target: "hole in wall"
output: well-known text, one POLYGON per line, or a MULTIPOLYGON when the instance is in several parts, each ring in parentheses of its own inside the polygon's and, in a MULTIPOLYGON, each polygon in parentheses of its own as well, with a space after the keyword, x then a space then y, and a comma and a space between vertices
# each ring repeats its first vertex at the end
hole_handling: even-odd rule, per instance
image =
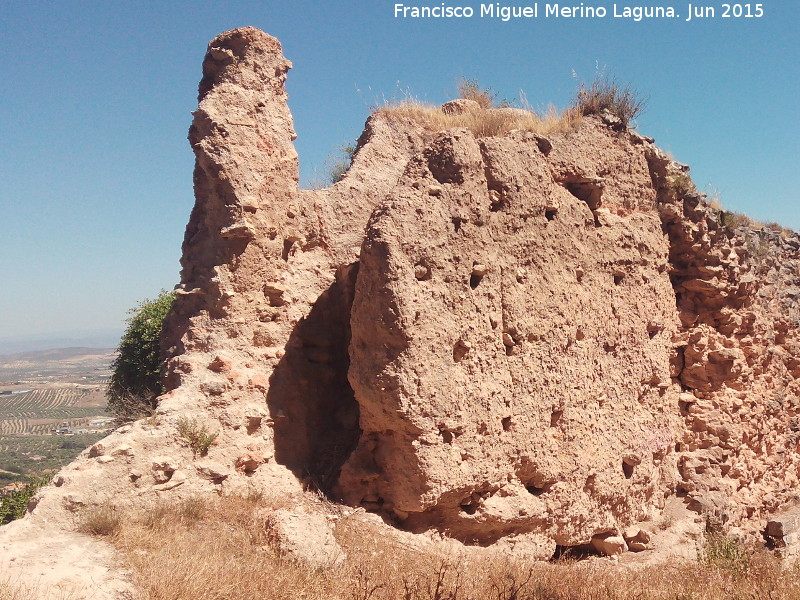
MULTIPOLYGON (((504 191, 499 184, 490 182, 489 189, 490 211, 495 212, 501 211, 506 205, 506 200, 504 191)), ((487 179, 489 179, 488 174, 487 172, 487 179)))
POLYGON ((460 340, 454 345, 453 352, 453 358, 455 362, 459 362, 465 358, 469 352, 471 348, 471 344, 464 340, 460 340))
POLYGON ((564 410, 556 410, 552 412, 550 420, 550 427, 557 427, 563 415, 564 410))
POLYGON ((477 512, 478 506, 477 502, 475 502, 471 497, 463 501, 460 505, 460 510, 465 513, 469 515, 473 515, 477 512))
POLYGON ((692 402, 681 400, 679 400, 678 403, 680 415, 683 417, 687 417, 689 415, 689 411, 691 407, 696 402, 692 402))
POLYGON ((363 498, 359 504, 366 510, 372 512, 379 512, 385 503, 385 501, 382 497, 368 496, 363 498))
POLYGON ((431 270, 429 266, 424 262, 417 262, 414 267, 414 274, 416 279, 420 281, 427 281, 431 279, 431 270))
POLYGON ((602 203, 603 184, 601 180, 574 175, 570 175, 560 182, 573 196, 585 202, 592 211, 600 207, 602 203))
POLYGON ((291 239, 285 239, 283 243, 282 258, 284 261, 288 261, 290 255, 295 242, 295 240, 291 239))
POLYGON ((498 196, 496 200, 491 203, 490 208, 490 212, 497 212, 501 211, 505 207, 506 203, 503 198, 498 196))
POLYGON ((548 221, 552 221, 555 217, 557 213, 557 209, 546 209, 545 212, 545 216, 548 221))
POLYGON ((477 288, 483 279, 487 274, 488 270, 487 266, 479 262, 475 262, 474 261, 470 278, 470 287, 473 289, 477 288))
POLYGON ((632 476, 634 471, 634 465, 628 463, 623 460, 622 465, 623 472, 626 479, 631 479, 632 476))
POLYGON ((526 490, 532 495, 537 497, 542 495, 548 491, 551 485, 544 484, 546 485, 538 486, 533 484, 525 485, 526 490))
POLYGON ((510 431, 512 427, 511 417, 506 417, 501 420, 501 424, 504 431, 510 431))

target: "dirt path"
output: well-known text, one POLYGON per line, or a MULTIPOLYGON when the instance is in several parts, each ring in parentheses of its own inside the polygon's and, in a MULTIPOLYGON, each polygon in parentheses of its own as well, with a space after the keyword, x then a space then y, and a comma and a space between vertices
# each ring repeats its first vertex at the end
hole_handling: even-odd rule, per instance
POLYGON ((36 521, 30 516, 0 528, 0 597, 4 596, 3 584, 10 585, 12 589, 19 587, 29 593, 23 597, 39 600, 63 599, 76 600, 124 600, 133 598, 129 575, 116 561, 113 547, 107 543, 88 536, 63 529, 54 524, 36 521))

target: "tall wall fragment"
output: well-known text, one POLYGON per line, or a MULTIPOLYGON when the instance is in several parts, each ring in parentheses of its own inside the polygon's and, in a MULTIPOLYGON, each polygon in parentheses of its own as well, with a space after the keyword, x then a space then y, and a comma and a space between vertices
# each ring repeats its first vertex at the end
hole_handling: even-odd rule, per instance
POLYGON ((299 190, 293 127, 284 85, 289 65, 275 39, 251 27, 225 32, 209 43, 190 140, 195 156, 195 204, 186 231, 178 296, 164 332, 167 390, 154 417, 122 427, 61 472, 38 500, 34 520, 110 501, 130 504, 203 493, 235 493, 250 488, 291 496, 310 484, 414 532, 434 528, 472 545, 519 539, 537 556, 549 557, 557 547, 603 541, 631 523, 656 519, 668 499, 678 499, 712 525, 758 535, 768 516, 780 509, 791 518, 800 468, 800 338, 800 241, 796 234, 736 224, 682 184, 683 167, 668 159, 649 139, 592 117, 570 132, 543 136, 523 131, 479 137, 465 129, 433 131, 416 121, 382 112, 371 115, 345 179, 323 191, 299 190), (206 455, 196 455, 179 432, 185 418, 219 436, 206 455))

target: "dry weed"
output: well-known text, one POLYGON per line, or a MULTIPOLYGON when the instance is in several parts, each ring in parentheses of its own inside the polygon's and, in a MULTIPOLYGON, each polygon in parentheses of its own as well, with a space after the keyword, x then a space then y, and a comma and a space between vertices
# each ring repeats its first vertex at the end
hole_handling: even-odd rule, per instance
POLYGON ((10 582, 0 582, 0 600, 33 600, 35 597, 30 590, 17 585, 15 585, 10 582))
POLYGON ((55 589, 51 587, 46 588, 39 584, 28 583, 22 584, 13 581, 9 579, 4 580, 0 579, 0 600, 40 600, 43 598, 48 598, 54 600, 77 600, 83 597, 78 591, 66 589, 55 589))
POLYGON ((495 107, 497 94, 489 88, 481 88, 476 79, 461 79, 457 85, 457 90, 460 98, 475 101, 481 109, 486 110, 495 107))
POLYGON ((477 138, 499 136, 514 130, 521 130, 543 135, 574 130, 580 123, 582 115, 574 109, 569 109, 560 114, 552 108, 542 117, 530 110, 522 109, 507 110, 503 109, 483 109, 456 114, 443 112, 438 106, 413 100, 405 100, 399 103, 386 105, 376 110, 391 119, 408 120, 434 132, 457 128, 468 128, 477 138))
POLYGON ((186 506, 158 507, 158 519, 141 513, 122 524, 112 541, 123 553, 143 599, 179 600, 269 600, 303 598, 307 600, 655 600, 669 599, 716 600, 724 598, 786 600, 800 598, 798 570, 788 570, 769 554, 747 550, 746 568, 729 569, 702 561, 635 568, 619 566, 609 560, 569 561, 551 564, 476 555, 456 551, 442 542, 430 542, 425 548, 411 546, 398 537, 386 536, 379 526, 352 516, 339 516, 336 537, 347 556, 345 562, 329 569, 313 570, 280 558, 268 547, 263 521, 274 507, 243 498, 210 499, 204 510, 191 509, 193 519, 185 519, 186 506))
POLYGON ((626 127, 644 110, 647 100, 643 98, 629 85, 621 85, 614 79, 600 72, 589 86, 584 84, 578 89, 575 105, 584 115, 600 114, 607 111, 618 118, 622 125, 626 127))
POLYGON ((115 535, 119 530, 122 523, 122 517, 118 508, 112 505, 103 505, 86 510, 81 516, 78 526, 78 531, 91 535, 103 537, 110 537, 115 535))

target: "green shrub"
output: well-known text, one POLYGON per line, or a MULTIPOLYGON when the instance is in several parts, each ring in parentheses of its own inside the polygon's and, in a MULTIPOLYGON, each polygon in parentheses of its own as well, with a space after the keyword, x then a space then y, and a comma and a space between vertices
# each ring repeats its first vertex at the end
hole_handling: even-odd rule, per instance
POLYGON ((705 566, 733 573, 739 575, 746 575, 749 570, 752 557, 752 552, 745 548, 737 541, 718 533, 706 534, 705 544, 698 555, 699 559, 705 566))
POLYGON ((136 419, 151 413, 156 405, 156 398, 164 392, 161 380, 161 369, 160 338, 163 322, 174 300, 174 293, 162 291, 155 300, 146 299, 128 313, 132 315, 127 320, 127 327, 120 341, 118 355, 112 363, 113 372, 107 389, 108 409, 115 416, 124 420, 136 419))
POLYGON ((731 211, 726 211, 722 210, 719 214, 719 221, 722 226, 732 231, 743 226, 748 227, 754 225, 754 221, 751 218, 744 214, 731 211))
POLYGON ((340 155, 332 159, 328 167, 328 171, 330 182, 334 184, 342 180, 352 164, 356 149, 356 145, 352 143, 340 146, 340 155))
POLYGON ((600 72, 589 86, 582 84, 578 90, 574 105, 584 115, 600 114, 604 111, 608 111, 619 119, 622 125, 626 127, 645 109, 646 99, 640 98, 637 92, 629 85, 621 85, 614 79, 600 72))
POLYGON ((219 435, 216 433, 212 433, 207 429, 205 425, 201 425, 194 419, 182 417, 177 420, 178 435, 187 441, 195 457, 199 455, 203 457, 219 435))
POLYGON ((696 191, 696 187, 690 175, 689 174, 681 172, 671 174, 667 178, 667 186, 674 195, 676 199, 681 199, 691 193, 696 191))
POLYGON ((21 487, 0 497, 0 525, 4 525, 25 515, 29 501, 41 487, 49 483, 51 477, 37 477, 26 483, 21 487))

